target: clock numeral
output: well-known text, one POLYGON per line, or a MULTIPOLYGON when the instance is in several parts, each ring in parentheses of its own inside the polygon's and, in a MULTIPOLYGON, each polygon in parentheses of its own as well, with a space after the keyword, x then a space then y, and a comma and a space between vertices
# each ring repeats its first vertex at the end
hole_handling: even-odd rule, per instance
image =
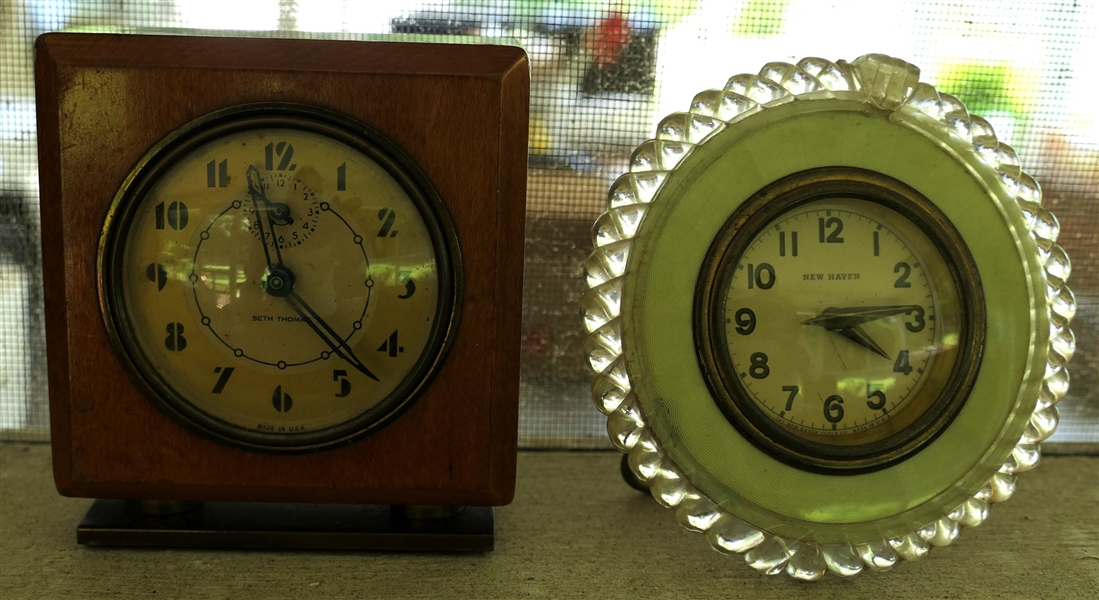
POLYGON ((342 163, 337 169, 337 191, 346 191, 346 163, 342 163))
POLYGON ((376 237, 396 237, 398 232, 396 230, 392 229, 395 223, 396 216, 395 211, 388 208, 383 208, 378 211, 378 219, 384 222, 376 237))
POLYGON ((187 342, 183 334, 184 330, 184 326, 180 323, 169 323, 166 327, 166 331, 168 335, 165 340, 165 346, 170 351, 182 351, 186 348, 187 342))
POLYGON ((166 211, 163 201, 155 206, 155 217, 156 229, 161 230, 165 229, 165 223, 174 230, 179 230, 185 228, 189 219, 189 212, 187 206, 181 202, 172 202, 168 205, 166 211))
POLYGON ((913 369, 910 365, 909 360, 909 350, 901 350, 898 354, 897 358, 893 367, 893 372, 901 373, 905 375, 909 375, 913 369))
POLYGON ((926 324, 924 318, 925 313, 923 308, 918 306, 914 306, 906 313, 911 315, 911 314, 915 313, 914 317, 914 322, 905 324, 907 329, 912 332, 919 332, 923 330, 926 324))
MULTIPOLYGON (((791 256, 798 256, 798 237, 797 232, 791 232, 790 235, 791 245, 790 243, 791 251, 791 256)), ((786 256, 786 232, 779 231, 779 256, 786 256)))
POLYGON ((835 424, 843 420, 844 412, 843 406, 844 401, 842 397, 837 395, 833 395, 824 400, 823 413, 826 420, 833 424, 833 429, 835 428, 835 424))
POLYGON ((284 413, 290 411, 293 406, 293 400, 289 393, 284 393, 281 385, 275 388, 272 397, 272 404, 276 411, 284 413))
POLYGON ((879 410, 883 409, 886 403, 886 396, 884 392, 879 389, 875 389, 881 384, 873 384, 867 383, 867 406, 873 410, 879 410))
POLYGON ((214 159, 207 163, 207 186, 211 188, 219 187, 223 188, 228 187, 228 163, 227 159, 218 162, 214 159))
POLYGON ((234 371, 234 367, 219 367, 214 368, 214 373, 221 373, 212 391, 213 394, 221 394, 223 390, 228 382, 234 371))
POLYGON ((415 294, 416 290, 416 286, 414 280, 408 279, 405 284, 405 293, 397 296, 398 299, 409 299, 415 294))
POLYGON ((283 171, 289 170, 291 171, 295 170, 297 165, 291 163, 294 153, 294 149, 292 145, 286 142, 280 142, 276 143, 270 143, 265 146, 265 166, 268 171, 275 170, 274 159, 276 156, 281 158, 276 170, 283 171))
POLYGON ((754 286, 764 290, 769 289, 774 285, 776 278, 775 271, 772 265, 768 263, 760 263, 757 268, 754 264, 749 263, 747 267, 748 273, 748 289, 753 289, 754 286))
POLYGON ((911 272, 911 268, 909 264, 904 262, 898 262, 894 268, 894 273, 901 273, 894 285, 895 288, 911 288, 911 283, 907 281, 907 280, 911 272))
POLYGON ((147 278, 152 282, 157 284, 157 292, 161 291, 165 287, 167 280, 167 271, 163 265, 159 263, 150 263, 146 268, 145 273, 147 278))
POLYGON ((764 379, 769 376, 770 370, 767 363, 768 357, 765 353, 757 352, 750 355, 750 361, 751 365, 748 372, 751 377, 757 379, 764 379))
POLYGON ((879 232, 874 230, 873 235, 873 256, 880 256, 880 247, 879 232))
POLYGON ((824 217, 818 219, 819 229, 819 243, 843 243, 845 239, 840 236, 843 229, 843 224, 842 220, 836 217, 831 217, 826 220, 824 217), (831 229, 830 233, 825 230, 831 229))
POLYGON ((337 397, 343 398, 349 395, 351 391, 351 382, 346 378, 347 374, 346 370, 337 369, 333 371, 333 381, 336 381, 340 382, 340 391, 334 395, 337 397))
POLYGON ((737 326, 734 330, 741 335, 748 335, 752 333, 756 326, 756 315, 751 309, 745 308, 741 308, 735 313, 734 318, 737 326))
POLYGON ((394 357, 398 356, 398 353, 403 353, 405 349, 403 346, 399 346, 398 337, 398 330, 394 330, 387 340, 378 347, 377 351, 382 352, 386 352, 390 357, 394 357))
POLYGON ((794 401, 800 390, 799 386, 783 386, 782 391, 790 393, 785 405, 785 411, 789 411, 792 410, 794 401))

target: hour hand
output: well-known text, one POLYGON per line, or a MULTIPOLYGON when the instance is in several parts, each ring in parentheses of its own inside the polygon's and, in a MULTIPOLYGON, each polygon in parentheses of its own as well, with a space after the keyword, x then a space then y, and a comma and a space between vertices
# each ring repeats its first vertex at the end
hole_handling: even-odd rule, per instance
POLYGON ((802 322, 803 324, 820 326, 832 331, 838 331, 856 327, 864 323, 904 313, 912 312, 920 307, 913 305, 894 305, 892 306, 851 307, 828 307, 817 316, 802 322))
POLYGON ((840 335, 853 342, 887 359, 891 358, 858 324, 852 327, 836 330, 832 330, 840 335))
POLYGON ((253 203, 255 218, 259 227, 260 238, 269 270, 282 266, 281 252, 279 248, 269 207, 270 204, 263 189, 258 169, 250 165, 246 171, 246 176, 248 184, 248 191, 253 203), (273 258, 268 243, 269 238, 273 244, 275 253, 273 258))

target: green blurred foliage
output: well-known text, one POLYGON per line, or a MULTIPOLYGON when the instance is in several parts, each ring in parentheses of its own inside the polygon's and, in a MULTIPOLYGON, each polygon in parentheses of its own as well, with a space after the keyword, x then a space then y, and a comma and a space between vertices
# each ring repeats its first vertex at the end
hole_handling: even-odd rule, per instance
POLYGON ((741 37, 764 37, 777 35, 782 33, 786 12, 789 6, 790 0, 747 0, 742 7, 733 31, 734 35, 741 37))
MULTIPOLYGON (((565 13, 578 12, 585 12, 597 17, 605 13, 617 10, 627 13, 638 13, 652 16, 657 23, 663 26, 670 25, 691 14, 698 6, 701 0, 513 0, 505 10, 508 14, 522 19, 539 20, 554 11, 560 11, 565 13)), ((499 11, 499 4, 490 0, 459 0, 458 5, 469 7, 484 7, 487 12, 499 11)))
POLYGON ((1017 119, 1031 113, 1033 102, 1033 87, 1019 84, 1019 71, 1006 62, 959 62, 946 64, 936 83, 937 89, 952 94, 961 100, 971 113, 980 115, 997 114, 1009 114, 1017 119))

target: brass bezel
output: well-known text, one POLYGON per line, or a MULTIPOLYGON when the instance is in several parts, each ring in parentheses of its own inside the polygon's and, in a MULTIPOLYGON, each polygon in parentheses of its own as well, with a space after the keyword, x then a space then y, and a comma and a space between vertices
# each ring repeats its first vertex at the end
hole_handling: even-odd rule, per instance
MULTIPOLYGON (((696 351, 702 373, 714 400, 730 423, 757 447, 778 460, 800 469, 827 474, 857 474, 879 470, 904 460, 935 439, 952 422, 964 405, 981 364, 986 326, 983 291, 976 264, 963 239, 944 214, 914 188, 881 173, 852 167, 821 167, 789 175, 760 189, 729 217, 713 241, 700 270, 695 293, 693 321, 696 351), (749 397, 728 358, 724 304, 733 266, 756 235, 782 214, 807 203, 828 198, 852 198, 881 204, 913 222, 930 238, 944 258, 959 293, 961 321, 959 351, 947 381, 938 395, 926 399, 922 412, 900 431, 866 444, 840 445, 819 443, 791 433, 768 417, 749 397)), ((910 402, 902 410, 920 410, 910 402)))
POLYGON ((218 110, 191 121, 162 139, 140 159, 119 188, 105 217, 97 254, 97 277, 100 311, 115 352, 135 383, 156 406, 178 422, 209 439, 241 449, 283 453, 310 452, 347 444, 384 427, 410 407, 426 388, 443 363, 456 334, 462 302, 463 276, 460 249, 456 231, 448 212, 433 185, 417 164, 385 136, 351 117, 320 107, 284 102, 267 102, 240 105, 218 110), (165 382, 134 340, 121 287, 115 284, 121 268, 126 236, 138 205, 163 174, 194 149, 223 135, 254 129, 275 127, 303 130, 323 135, 345 144, 371 158, 402 186, 418 209, 428 230, 436 256, 439 279, 439 300, 432 329, 425 349, 405 379, 381 402, 356 417, 332 427, 301 434, 271 434, 243 429, 199 410, 165 382))

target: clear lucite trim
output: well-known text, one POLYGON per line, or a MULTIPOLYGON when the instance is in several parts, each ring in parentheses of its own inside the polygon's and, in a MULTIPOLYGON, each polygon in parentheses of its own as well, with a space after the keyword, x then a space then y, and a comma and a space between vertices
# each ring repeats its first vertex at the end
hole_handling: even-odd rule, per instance
POLYGON ((795 64, 769 63, 757 74, 731 77, 723 90, 709 90, 696 95, 688 112, 671 114, 658 125, 656 138, 640 145, 631 157, 629 172, 613 183, 608 195, 609 210, 598 219, 592 233, 595 250, 584 266, 589 289, 581 302, 581 314, 588 334, 583 351, 595 376, 591 390, 597 408, 608 416, 607 429, 613 444, 628 455, 628 464, 662 506, 674 509, 678 521, 687 529, 702 533, 717 552, 743 554, 747 565, 769 575, 784 572, 798 580, 819 580, 828 572, 851 577, 865 570, 889 570, 899 559, 916 560, 926 555, 932 546, 950 545, 963 527, 977 526, 987 518, 991 504, 1009 499, 1015 490, 1016 474, 1034 468, 1040 456, 1040 443, 1053 433, 1059 421, 1056 405, 1068 391, 1069 375, 1066 366, 1075 351, 1075 339, 1068 326, 1076 311, 1075 299, 1066 282, 1071 270, 1069 258, 1056 241, 1060 227, 1053 214, 1041 206, 1041 191, 1036 181, 1022 170, 1014 149, 998 141, 988 122, 970 113, 958 99, 919 81, 919 68, 885 55, 866 55, 850 63, 808 57, 795 64), (935 521, 898 537, 860 545, 825 545, 788 539, 762 531, 726 512, 692 486, 652 436, 632 393, 627 366, 622 355, 621 308, 623 284, 633 239, 640 231, 647 209, 668 176, 698 146, 736 119, 787 102, 834 97, 839 92, 885 110, 913 109, 940 123, 948 132, 973 145, 984 164, 993 171, 1019 204, 1044 264, 1051 331, 1045 375, 1028 426, 998 472, 975 495, 935 521))

